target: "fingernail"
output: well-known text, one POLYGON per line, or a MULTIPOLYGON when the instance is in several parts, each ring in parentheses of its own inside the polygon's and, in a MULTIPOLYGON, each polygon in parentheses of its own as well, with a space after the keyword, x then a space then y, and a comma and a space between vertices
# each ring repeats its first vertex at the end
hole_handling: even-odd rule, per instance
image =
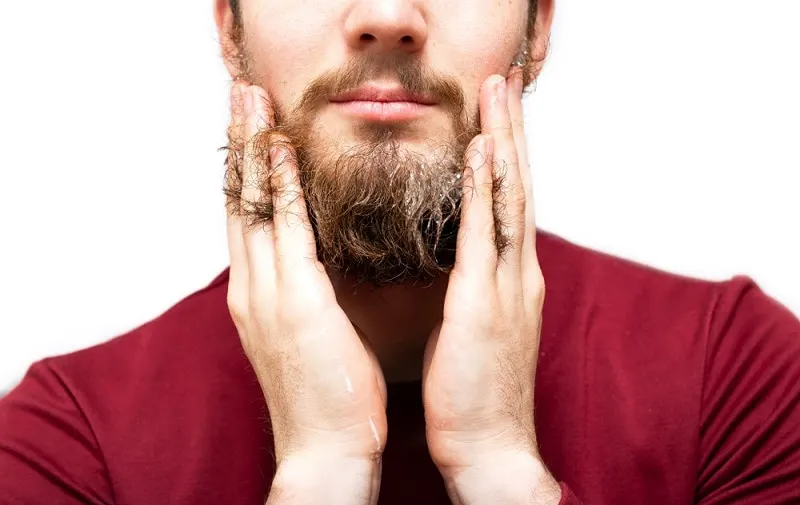
POLYGON ((269 148, 269 154, 272 164, 276 166, 282 163, 285 151, 283 147, 278 145, 274 145, 269 148))
POLYGON ((493 92, 492 103, 502 102, 506 100, 507 92, 506 78, 499 77, 493 84, 494 88, 493 92))

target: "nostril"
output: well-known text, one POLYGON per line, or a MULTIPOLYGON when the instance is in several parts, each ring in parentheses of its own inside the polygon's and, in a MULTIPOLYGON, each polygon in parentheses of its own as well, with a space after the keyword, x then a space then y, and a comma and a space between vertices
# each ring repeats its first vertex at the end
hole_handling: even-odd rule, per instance
POLYGON ((368 42, 376 40, 376 37, 368 33, 365 33, 360 36, 360 40, 364 42, 368 42))
POLYGON ((402 37, 401 36, 400 42, 404 44, 410 44, 413 42, 413 38, 411 36, 407 35, 402 37))

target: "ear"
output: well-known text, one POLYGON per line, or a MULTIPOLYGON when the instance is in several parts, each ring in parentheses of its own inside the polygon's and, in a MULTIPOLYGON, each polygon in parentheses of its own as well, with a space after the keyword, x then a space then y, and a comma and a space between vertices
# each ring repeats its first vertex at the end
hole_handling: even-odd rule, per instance
POLYGON ((240 54, 240 46, 241 41, 240 33, 236 33, 242 28, 237 25, 235 17, 230 5, 229 0, 213 0, 214 17, 217 28, 218 35, 223 61, 232 79, 235 80, 242 74, 242 58, 240 54))
POLYGON ((530 44, 529 48, 530 56, 525 74, 525 84, 526 86, 538 77, 543 67, 547 55, 554 13, 554 0, 537 0, 536 5, 537 11, 534 25, 530 28, 528 36, 530 44))

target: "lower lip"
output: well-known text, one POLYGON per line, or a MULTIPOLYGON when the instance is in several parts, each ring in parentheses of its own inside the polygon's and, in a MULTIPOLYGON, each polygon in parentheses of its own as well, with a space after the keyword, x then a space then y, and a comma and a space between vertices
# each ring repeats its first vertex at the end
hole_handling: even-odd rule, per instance
POLYGON ((363 120, 379 122, 391 122, 406 121, 418 118, 433 106, 414 102, 401 101, 393 102, 359 101, 348 101, 346 102, 333 102, 332 104, 336 106, 349 115, 351 115, 363 120))

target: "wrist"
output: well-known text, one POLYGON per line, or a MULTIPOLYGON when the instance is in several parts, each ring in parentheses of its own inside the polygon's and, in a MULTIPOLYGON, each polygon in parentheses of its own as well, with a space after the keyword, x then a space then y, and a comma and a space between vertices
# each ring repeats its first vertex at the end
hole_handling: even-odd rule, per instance
POLYGON ((546 468, 539 455, 527 452, 506 452, 484 455, 482 463, 468 466, 443 470, 442 475, 449 493, 454 503, 490 504, 501 503, 512 505, 558 505, 561 498, 561 489, 558 483, 546 468))
POLYGON ((311 455, 295 455, 284 459, 278 463, 272 484, 267 505, 293 505, 319 502, 324 496, 324 502, 331 505, 348 504, 368 505, 376 503, 380 480, 381 461, 379 457, 368 459, 360 459, 318 454, 311 455))

